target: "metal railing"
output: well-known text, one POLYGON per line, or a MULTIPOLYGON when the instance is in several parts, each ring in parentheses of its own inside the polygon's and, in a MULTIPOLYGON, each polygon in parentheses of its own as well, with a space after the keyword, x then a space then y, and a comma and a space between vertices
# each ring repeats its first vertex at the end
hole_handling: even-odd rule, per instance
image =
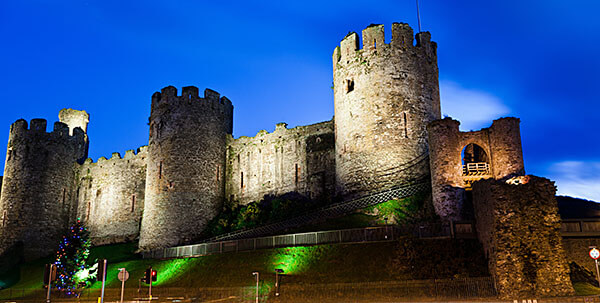
POLYGON ((392 241, 397 239, 401 236, 411 235, 420 238, 436 238, 451 237, 453 233, 450 225, 444 224, 429 224, 431 225, 409 226, 402 227, 398 226, 387 226, 312 232, 280 235, 265 237, 205 243, 167 248, 144 252, 142 254, 144 258, 151 259, 160 259, 193 257, 205 255, 232 252, 247 251, 274 248, 325 244, 346 243, 373 242, 392 241))
POLYGON ((562 220, 561 225, 561 235, 568 237, 573 236, 577 237, 592 236, 600 236, 600 219, 568 219, 562 220))
POLYGON ((463 166, 463 176, 478 176, 489 175, 490 171, 489 164, 485 162, 480 162, 476 163, 468 163, 464 165, 463 166))
POLYGON ((411 196, 423 191, 429 190, 430 185, 429 181, 423 181, 418 183, 399 186, 391 189, 363 197, 344 202, 338 203, 286 220, 246 230, 241 230, 228 233, 204 240, 204 243, 257 237, 274 234, 277 232, 298 227, 320 220, 337 217, 344 215, 359 209, 385 202, 390 200, 403 198, 411 196))

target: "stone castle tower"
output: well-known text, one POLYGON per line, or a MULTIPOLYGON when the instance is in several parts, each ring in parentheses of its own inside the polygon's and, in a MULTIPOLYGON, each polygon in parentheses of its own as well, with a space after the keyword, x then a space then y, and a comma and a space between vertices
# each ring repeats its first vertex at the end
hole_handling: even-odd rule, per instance
POLYGON ((291 194, 330 203, 336 197, 348 198, 367 194, 431 176, 435 210, 444 221, 461 219, 465 193, 473 181, 482 178, 499 178, 523 171, 518 118, 497 119, 490 128, 468 133, 458 132, 458 122, 448 119, 441 120, 436 46, 427 31, 414 35, 408 24, 394 23, 391 28, 391 41, 386 44, 383 25, 371 25, 362 32, 362 49, 356 32, 347 35, 333 53, 333 70, 335 117, 330 121, 290 128, 284 123, 277 125, 274 132, 261 131, 254 137, 232 138, 233 108, 230 100, 207 88, 201 98, 197 87, 183 87, 180 96, 175 87, 169 86, 152 95, 148 146, 126 152, 124 157, 114 152, 111 158, 87 159, 88 138, 86 133, 89 117, 86 112, 68 109, 61 111, 54 132, 45 133, 45 120, 32 120, 29 130, 24 119, 12 124, 0 202, 0 255, 12 246, 23 243, 27 256, 36 257, 51 253, 62 228, 79 217, 88 225, 94 243, 103 244, 139 240, 139 249, 146 250, 193 242, 199 237, 209 221, 217 215, 223 204, 242 205, 265 198, 291 194))
POLYGON ((440 118, 440 104, 436 47, 436 43, 430 41, 430 35, 427 31, 416 35, 416 46, 413 40, 413 30, 405 23, 394 23, 391 28, 392 38, 390 44, 384 42, 384 25, 371 25, 362 31, 363 48, 359 49, 358 35, 354 32, 347 35, 333 53, 334 100, 335 108, 335 134, 337 189, 341 195, 358 195, 404 182, 425 177, 430 173, 427 158, 428 150, 426 126, 429 122, 440 118))
POLYGON ((232 133, 233 106, 228 99, 209 89, 205 90, 203 98, 199 97, 198 87, 184 87, 179 97, 175 87, 169 86, 152 96, 145 196, 145 207, 141 226, 139 247, 143 249, 175 245, 182 241, 190 241, 200 234, 210 219, 218 214, 224 199, 224 178, 227 136, 232 133))
POLYGON ((22 119, 11 124, 0 203, 0 214, 2 218, 0 232, 0 253, 22 243, 25 255, 29 259, 41 257, 54 250, 63 230, 68 224, 74 210, 72 199, 75 194, 75 171, 72 164, 87 158, 87 136, 85 131, 89 117, 85 111, 66 109, 59 112, 60 122, 55 122, 52 132, 46 132, 47 121, 43 119, 32 119, 29 125, 22 119))

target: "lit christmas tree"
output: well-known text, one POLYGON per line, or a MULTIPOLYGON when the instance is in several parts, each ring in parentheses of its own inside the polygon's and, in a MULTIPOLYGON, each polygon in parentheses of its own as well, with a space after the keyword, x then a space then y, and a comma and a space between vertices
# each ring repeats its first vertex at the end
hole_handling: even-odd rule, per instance
POLYGON ((54 286, 68 296, 74 295, 76 288, 81 284, 87 286, 93 280, 95 275, 89 273, 95 269, 88 266, 87 261, 89 255, 89 251, 91 243, 89 239, 89 233, 79 218, 69 229, 63 237, 58 248, 55 262, 57 269, 57 279, 54 286))

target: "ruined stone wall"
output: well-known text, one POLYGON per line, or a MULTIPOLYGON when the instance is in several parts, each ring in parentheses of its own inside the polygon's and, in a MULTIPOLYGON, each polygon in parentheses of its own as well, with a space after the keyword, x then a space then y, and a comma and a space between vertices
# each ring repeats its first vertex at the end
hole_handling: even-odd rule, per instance
POLYGON ((72 220, 79 218, 85 223, 88 228, 93 245, 98 245, 130 241, 138 237, 139 233, 142 214, 144 209, 147 147, 138 148, 137 154, 132 150, 128 150, 123 158, 119 153, 114 153, 110 159, 102 157, 95 163, 88 158, 83 165, 78 165, 78 177, 76 186, 76 216, 72 220))
POLYGON ((556 189, 553 182, 547 179, 533 176, 522 176, 503 181, 490 179, 478 181, 473 185, 473 198, 478 236, 488 257, 490 273, 494 276, 499 294, 503 298, 513 298, 537 296, 559 296, 572 295, 574 291, 569 276, 569 269, 560 234, 560 219, 555 195, 556 189))
POLYGON ((229 140, 227 152, 226 197, 231 203, 246 204, 253 201, 259 201, 266 195, 276 196, 291 192, 297 192, 309 198, 328 201, 335 188, 335 163, 333 121, 329 121, 320 123, 288 129, 284 123, 278 124, 274 132, 260 131, 254 138, 244 137, 229 140))
POLYGON ((480 176, 484 178, 491 178, 500 179, 513 174, 524 175, 524 168, 519 126, 519 119, 509 117, 494 120, 491 126, 478 131, 464 132, 459 131, 459 122, 450 118, 433 121, 428 126, 431 172, 433 196, 436 213, 446 220, 458 220, 463 219, 465 194, 465 189, 469 187, 473 178, 463 176, 463 165, 461 153, 466 146, 472 143, 481 147, 488 156, 490 168, 490 174, 480 176))
POLYGON ((430 35, 427 31, 416 35, 416 45, 413 45, 413 30, 406 24, 393 23, 392 28, 392 39, 390 43, 385 43, 383 25, 371 25, 363 31, 363 48, 359 49, 358 35, 354 32, 347 35, 333 53, 337 191, 344 195, 357 195, 395 185, 407 181, 421 178, 429 174, 429 164, 427 158, 428 148, 426 126, 429 122, 440 118, 440 106, 436 44, 430 41, 430 35))
POLYGON ((74 164, 88 153, 84 130, 77 128, 70 131, 68 125, 62 122, 55 122, 53 132, 46 132, 46 119, 32 119, 28 129, 28 123, 21 119, 11 125, 0 202, 0 213, 2 217, 0 228, 0 254, 21 241, 23 245, 25 259, 33 259, 45 256, 54 251, 63 232, 67 228, 72 209, 74 195, 75 173, 74 164))
POLYGON ((146 196, 139 241, 140 248, 147 249, 172 246, 190 241, 200 235, 207 223, 221 210, 225 191, 225 165, 227 136, 232 133, 232 124, 233 106, 226 97, 220 97, 219 93, 206 88, 203 98, 199 97, 197 87, 184 87, 179 97, 175 87, 169 86, 154 94, 152 98, 146 181, 146 196))

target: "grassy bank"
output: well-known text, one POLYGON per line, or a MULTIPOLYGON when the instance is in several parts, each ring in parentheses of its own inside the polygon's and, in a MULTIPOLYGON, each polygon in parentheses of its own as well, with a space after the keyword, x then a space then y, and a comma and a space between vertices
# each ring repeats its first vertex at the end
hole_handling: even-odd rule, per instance
MULTIPOLYGON (((108 258, 107 287, 120 287, 120 282, 117 278, 118 268, 126 268, 130 273, 130 279, 126 287, 137 288, 139 279, 147 267, 151 266, 158 271, 157 287, 217 287, 252 286, 254 282, 252 272, 258 271, 266 282, 273 281, 275 269, 284 269, 284 278, 287 283, 331 283, 360 282, 480 276, 487 276, 487 268, 477 241, 448 240, 418 240, 406 238, 398 241, 360 244, 343 244, 282 248, 248 252, 230 253, 192 258, 165 260, 145 260, 134 254, 135 244, 114 245, 92 248, 90 258, 108 258)), ((42 287, 43 265, 50 260, 40 260, 20 266, 20 280, 11 287, 14 289, 38 289, 42 287)), ((99 288, 101 283, 97 282, 91 288, 99 288)))

